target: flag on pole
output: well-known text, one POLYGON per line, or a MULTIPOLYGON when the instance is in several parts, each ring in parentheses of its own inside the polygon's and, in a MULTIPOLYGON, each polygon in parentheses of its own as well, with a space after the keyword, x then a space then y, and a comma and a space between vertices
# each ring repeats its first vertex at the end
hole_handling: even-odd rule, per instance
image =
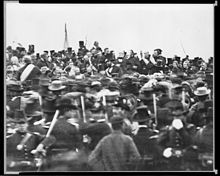
POLYGON ((64 50, 65 50, 69 47, 67 34, 66 22, 65 25, 65 35, 64 46, 64 50))

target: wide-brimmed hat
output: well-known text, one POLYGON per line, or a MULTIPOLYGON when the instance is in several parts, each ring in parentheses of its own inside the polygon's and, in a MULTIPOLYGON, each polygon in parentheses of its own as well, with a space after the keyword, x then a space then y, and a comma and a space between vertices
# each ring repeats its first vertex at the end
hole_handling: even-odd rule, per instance
POLYGON ((197 96, 202 96, 207 95, 212 91, 209 89, 206 88, 208 87, 199 87, 195 90, 197 91, 194 91, 194 94, 197 96))
POLYGON ((67 87, 62 85, 62 81, 58 80, 55 80, 55 82, 54 80, 48 88, 49 90, 54 91, 62 90, 66 88, 67 87))

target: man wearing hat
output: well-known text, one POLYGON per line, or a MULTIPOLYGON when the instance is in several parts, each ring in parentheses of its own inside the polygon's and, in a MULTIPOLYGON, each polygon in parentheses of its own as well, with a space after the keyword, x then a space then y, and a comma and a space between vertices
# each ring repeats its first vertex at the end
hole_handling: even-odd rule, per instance
POLYGON ((67 97, 63 97, 56 103, 56 108, 59 109, 60 113, 56 122, 53 129, 52 130, 51 135, 55 136, 56 140, 56 141, 52 147, 51 151, 52 153, 51 154, 58 152, 59 153, 63 151, 70 151, 68 150, 76 151, 82 148, 82 140, 83 140, 82 136, 79 132, 79 124, 81 120, 75 110, 77 108, 73 103, 72 99, 67 97))
POLYGON ((23 58, 25 65, 21 68, 19 69, 17 74, 16 79, 22 82, 26 81, 27 80, 32 80, 32 79, 40 76, 41 74, 41 70, 40 72, 39 68, 32 64, 32 60, 31 60, 30 56, 24 56, 24 60, 23 58))
POLYGON ((138 170, 151 170, 149 163, 154 161, 158 159, 156 158, 158 154, 156 141, 155 141, 153 137, 152 139, 150 138, 158 133, 158 132, 152 129, 151 128, 151 119, 148 108, 146 105, 142 105, 142 106, 137 107, 137 114, 136 112, 133 118, 134 123, 135 122, 138 122, 138 127, 133 137, 134 142, 136 145, 139 152, 141 156, 143 161, 142 165, 140 165, 138 170))
POLYGON ((49 90, 53 92, 52 93, 57 97, 55 98, 59 99, 63 93, 64 89, 67 87, 61 83, 63 82, 59 80, 55 80, 53 81, 52 81, 50 85, 48 87, 49 90))
POLYGON ((133 166, 135 164, 139 161, 140 157, 140 155, 134 143, 132 138, 128 136, 123 134, 122 130, 123 124, 123 118, 118 116, 114 116, 111 120, 111 123, 113 131, 112 133, 108 135, 101 139, 95 148, 89 156, 88 161, 93 170, 98 171, 125 171, 132 170, 131 165, 133 166))
POLYGON ((52 136, 45 138, 40 134, 36 132, 32 132, 28 131, 28 127, 27 120, 23 111, 21 110, 17 110, 16 109, 15 114, 14 122, 17 123, 17 129, 15 133, 10 136, 7 137, 6 144, 7 166, 7 171, 33 171, 37 169, 36 163, 34 159, 34 155, 31 152, 36 149, 39 152, 41 152, 53 144, 55 140, 56 139, 52 136))
POLYGON ((84 46, 84 41, 79 41, 79 47, 77 55, 78 55, 79 59, 81 59, 85 56, 88 51, 86 48, 85 44, 84 46))
POLYGON ((81 128, 80 130, 81 134, 86 135, 89 137, 90 141, 87 141, 88 145, 88 147, 89 151, 90 151, 94 150, 96 146, 103 137, 109 135, 111 133, 111 129, 109 125, 105 122, 104 115, 102 119, 95 120, 96 119, 89 119, 93 121, 88 124, 85 128, 81 128))
POLYGON ((194 104, 194 106, 193 104, 189 110, 189 113, 187 115, 187 121, 190 123, 192 123, 197 126, 202 127, 204 125, 205 121, 204 122, 207 112, 207 107, 205 107, 205 104, 208 100, 209 95, 211 91, 210 89, 207 89, 207 87, 198 87, 194 93, 196 96, 198 100, 199 101, 194 104))

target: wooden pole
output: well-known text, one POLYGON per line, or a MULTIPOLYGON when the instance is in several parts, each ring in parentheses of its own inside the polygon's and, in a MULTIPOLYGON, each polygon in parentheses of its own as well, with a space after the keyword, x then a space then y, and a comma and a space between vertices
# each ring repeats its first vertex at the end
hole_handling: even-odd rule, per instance
POLYGON ((86 119, 85 108, 84 97, 82 96, 80 97, 81 99, 82 112, 83 118, 83 122, 86 123, 86 119))
POLYGON ((153 104, 154 108, 155 120, 156 126, 158 124, 157 119, 157 109, 156 100, 156 96, 157 95, 153 94, 153 104))
POLYGON ((56 110, 55 114, 51 123, 48 131, 46 135, 46 137, 49 137, 57 120, 58 116, 60 112, 59 110, 56 110))

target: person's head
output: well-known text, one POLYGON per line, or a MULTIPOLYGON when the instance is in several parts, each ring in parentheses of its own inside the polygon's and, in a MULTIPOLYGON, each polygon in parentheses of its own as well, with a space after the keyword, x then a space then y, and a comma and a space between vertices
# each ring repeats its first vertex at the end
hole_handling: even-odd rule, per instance
POLYGON ((145 59, 149 59, 151 55, 150 54, 149 52, 145 52, 144 55, 144 56, 145 59))
POLYGON ((105 54, 109 54, 110 53, 109 48, 105 48, 104 51, 105 54))
POLYGON ((87 52, 86 54, 89 58, 93 55, 92 54, 91 52, 87 52))
POLYGON ((112 129, 115 130, 122 130, 124 121, 123 118, 123 117, 116 115, 112 117, 111 121, 112 129))
POLYGON ((159 56, 162 52, 162 50, 160 49, 155 49, 154 52, 153 56, 154 55, 155 56, 159 56))
POLYGON ((189 61, 187 60, 186 59, 183 63, 183 67, 184 69, 188 69, 190 65, 189 61))
POLYGON ((95 41, 94 44, 94 46, 99 47, 99 45, 98 41, 95 41))
POLYGON ((176 68, 179 66, 178 61, 173 61, 173 67, 176 68))
POLYGON ((24 121, 17 123, 16 127, 17 125, 17 130, 21 132, 25 132, 27 130, 28 124, 27 122, 24 121))
POLYGON ((23 61, 25 64, 29 64, 32 63, 32 60, 30 56, 28 55, 27 55, 23 57, 23 61))

